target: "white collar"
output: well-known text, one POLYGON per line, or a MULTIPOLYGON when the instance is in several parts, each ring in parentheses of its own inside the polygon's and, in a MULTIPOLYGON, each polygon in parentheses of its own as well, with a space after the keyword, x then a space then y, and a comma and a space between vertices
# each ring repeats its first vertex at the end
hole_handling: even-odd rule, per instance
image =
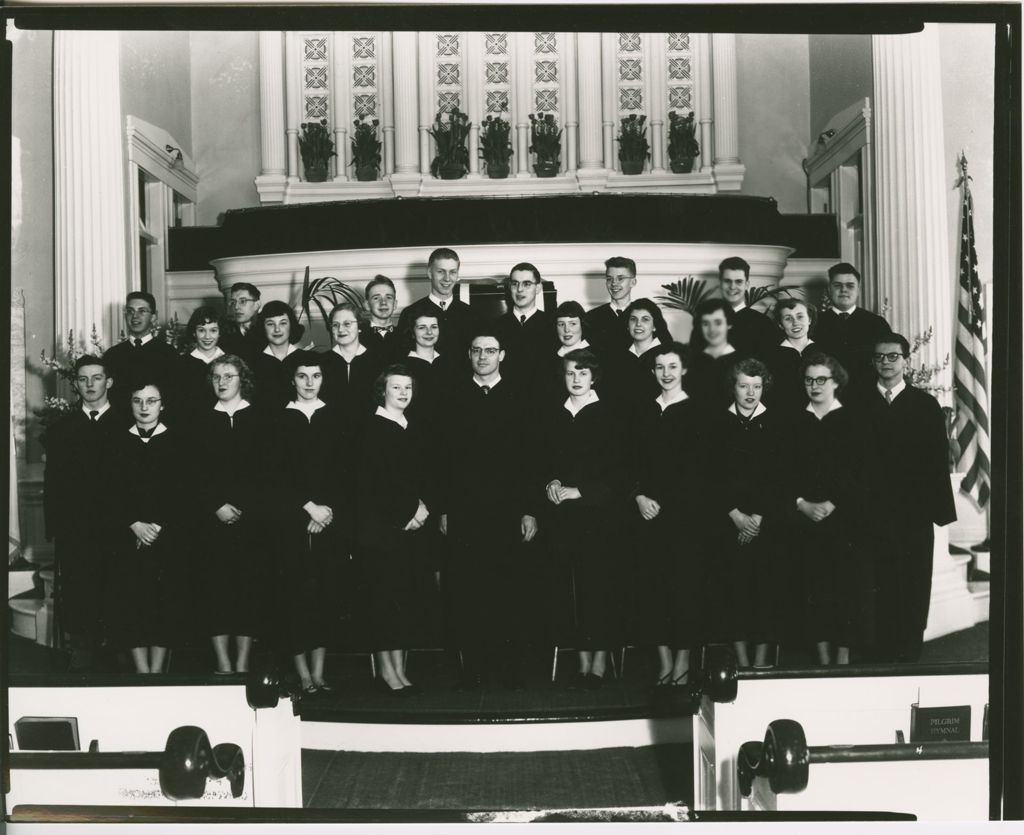
POLYGON ((442 310, 446 312, 456 300, 454 294, 446 299, 443 299, 431 291, 428 296, 431 302, 440 307, 444 304, 442 310))
POLYGON ((189 356, 203 361, 208 364, 212 362, 225 354, 225 352, 219 346, 215 346, 215 351, 212 357, 208 358, 202 353, 198 347, 191 352, 189 356))
POLYGON ((138 338, 141 342, 143 346, 154 339, 152 330, 145 335, 140 337, 129 335, 126 340, 134 346, 134 341, 138 338))
POLYGON ((651 344, 644 352, 639 352, 636 348, 635 342, 630 345, 628 350, 635 356, 639 357, 647 351, 659 346, 662 344, 660 340, 656 336, 654 340, 651 344))
POLYGON ((609 304, 610 308, 614 311, 624 312, 627 308, 631 302, 628 302, 624 305, 619 303, 614 300, 610 299, 609 304))
POLYGON ((844 313, 852 315, 857 309, 856 305, 852 306, 849 310, 843 311, 839 309, 835 305, 831 306, 832 313, 833 312, 838 315, 842 315, 844 313))
POLYGON ((285 408, 299 411, 305 415, 307 420, 311 420, 312 415, 318 410, 326 405, 319 397, 311 401, 293 400, 288 403, 285 408))
POLYGON ((395 417, 388 413, 383 406, 378 406, 376 410, 375 415, 382 417, 398 425, 403 429, 407 429, 408 425, 407 419, 402 415, 395 417))
MULTIPOLYGON (((286 357, 299 349, 297 345, 289 343, 286 353, 286 357)), ((264 348, 263 352, 264 354, 277 358, 269 344, 264 348)))
POLYGON ((140 433, 136 424, 132 425, 129 430, 129 433, 141 439, 143 443, 147 443, 151 438, 164 433, 168 430, 163 423, 159 422, 154 428, 150 436, 143 438, 140 433))
MULTIPOLYGON (((767 411, 765 405, 761 402, 759 402, 752 413, 747 419, 751 419, 759 416, 767 411)), ((740 416, 735 401, 729 406, 728 410, 735 415, 740 416)))
MULTIPOLYGON (((901 378, 899 382, 891 388, 891 399, 894 400, 901 394, 906 387, 906 382, 904 378, 901 378)), ((879 381, 876 385, 879 392, 885 398, 886 387, 879 381)))
POLYGON ((479 387, 487 386, 492 389, 501 382, 500 372, 491 382, 485 382, 475 374, 473 376, 473 382, 479 387))
POLYGON ((571 395, 563 404, 565 409, 568 410, 573 417, 577 416, 582 409, 591 404, 599 401, 599 396, 592 388, 582 405, 578 408, 573 408, 571 395))
MULTIPOLYGON (((353 358, 361 355, 367 351, 366 346, 360 343, 358 348, 355 353, 353 358)), ((341 351, 340 346, 336 345, 332 348, 333 352, 345 359, 345 358, 341 351)))
MULTIPOLYGON (((726 346, 727 350, 724 351, 716 357, 712 358, 718 358, 722 356, 726 356, 730 354, 735 352, 735 347, 731 343, 727 343, 726 346)), ((711 356, 706 347, 703 352, 711 356)))
POLYGON ((522 322, 522 317, 525 316, 528 321, 532 316, 538 312, 538 309, 535 302, 527 311, 520 310, 513 307, 511 311, 516 320, 522 322))
POLYGON ((90 410, 83 404, 81 408, 86 417, 92 420, 89 412, 93 411, 97 412, 97 420, 111 408, 108 400, 102 407, 90 410))
MULTIPOLYGON (((826 414, 833 412, 842 407, 842 403, 838 399, 834 398, 827 413, 826 414)), ((817 417, 817 414, 814 409, 813 404, 809 403, 807 404, 806 411, 810 412, 817 417)), ((822 418, 818 418, 819 420, 822 418)))
POLYGON ((420 359, 427 362, 431 364, 440 357, 440 352, 435 350, 433 356, 429 361, 419 355, 414 348, 413 350, 410 350, 407 356, 420 359))
MULTIPOLYGON (((795 344, 793 344, 787 336, 780 344, 781 347, 787 347, 797 351, 801 353, 803 349, 798 348, 795 344)), ((808 338, 807 345, 814 344, 814 341, 808 338)))
POLYGON ((240 334, 244 336, 248 334, 252 327, 253 321, 251 318, 248 322, 244 322, 236 323, 240 334))
POLYGON ((561 345, 557 352, 559 357, 562 357, 571 351, 592 347, 586 339, 581 339, 580 342, 572 346, 561 345))
POLYGON ((733 314, 738 313, 744 309, 748 306, 743 300, 739 304, 733 307, 733 314))
POLYGON ((214 410, 228 414, 230 418, 239 411, 250 406, 249 402, 243 398, 242 398, 236 407, 230 410, 219 400, 214 404, 214 410))
POLYGON ((656 399, 656 401, 660 407, 662 412, 669 406, 688 399, 688 394, 683 390, 681 388, 671 400, 666 400, 664 390, 656 399))

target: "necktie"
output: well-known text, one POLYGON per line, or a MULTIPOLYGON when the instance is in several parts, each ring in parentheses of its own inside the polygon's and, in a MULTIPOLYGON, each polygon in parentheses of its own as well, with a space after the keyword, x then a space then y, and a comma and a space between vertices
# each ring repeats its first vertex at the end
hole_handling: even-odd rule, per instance
POLYGON ((839 315, 840 320, 844 321, 849 320, 851 314, 848 312, 840 312, 839 315))
POLYGON ((90 420, 93 422, 98 422, 99 412, 94 410, 89 411, 90 420))
POLYGON ((441 311, 444 312, 446 307, 447 303, 446 301, 441 301, 439 304, 441 311))
POLYGON ((617 318, 621 316, 622 311, 618 309, 613 308, 615 314, 617 318))
POLYGON ((887 405, 892 405, 892 390, 886 389, 884 394, 887 405))
POLYGON ((139 348, 143 345, 141 338, 136 338, 133 340, 135 348, 139 348))
POLYGON ((490 390, 490 386, 488 385, 484 385, 480 387, 482 391, 485 395, 488 395, 490 390))
POLYGON ((390 325, 386 326, 379 326, 373 325, 372 329, 382 336, 385 336, 393 331, 394 326, 390 325))
POLYGON ((527 317, 526 315, 522 315, 521 314, 520 319, 521 324, 525 324, 527 317))

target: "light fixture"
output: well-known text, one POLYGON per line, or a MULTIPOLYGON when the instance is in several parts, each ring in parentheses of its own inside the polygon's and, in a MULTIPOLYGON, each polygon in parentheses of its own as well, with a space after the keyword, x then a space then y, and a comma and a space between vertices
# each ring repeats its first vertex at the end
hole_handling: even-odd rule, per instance
POLYGON ((165 149, 169 154, 172 154, 172 158, 175 163, 182 163, 184 158, 180 149, 166 144, 165 149))

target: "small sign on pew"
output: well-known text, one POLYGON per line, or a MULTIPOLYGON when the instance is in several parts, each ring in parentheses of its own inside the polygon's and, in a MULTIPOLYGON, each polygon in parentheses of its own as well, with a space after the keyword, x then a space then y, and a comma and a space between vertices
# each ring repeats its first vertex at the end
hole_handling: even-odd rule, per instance
POLYGON ((913 703, 911 710, 910 743, 922 743, 948 741, 970 741, 971 711, 970 705, 923 707, 913 703))

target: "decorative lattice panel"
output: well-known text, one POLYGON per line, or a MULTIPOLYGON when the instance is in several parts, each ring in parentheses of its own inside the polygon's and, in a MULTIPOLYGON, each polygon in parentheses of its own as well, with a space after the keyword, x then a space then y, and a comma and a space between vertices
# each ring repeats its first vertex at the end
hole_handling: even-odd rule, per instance
POLYGON ((484 100, 485 114, 496 115, 508 115, 510 108, 512 75, 510 64, 509 33, 484 33, 484 100))
POLYGON ((637 33, 617 33, 615 80, 617 91, 616 101, 620 117, 634 114, 641 115, 644 111, 644 79, 643 64, 644 58, 641 35, 637 33))
POLYGON ((446 112, 456 109, 465 111, 464 80, 464 43, 460 33, 434 32, 433 78, 436 95, 436 110, 446 112))
POLYGON ((302 34, 302 64, 301 69, 302 91, 302 122, 327 120, 331 123, 330 100, 330 54, 331 34, 324 32, 302 34))
POLYGON ((692 49, 692 36, 688 33, 667 33, 666 37, 666 79, 667 111, 674 110, 684 116, 694 109, 694 59, 692 49))
POLYGON ((560 98, 561 69, 560 60, 560 39, 558 33, 548 32, 534 32, 533 37, 532 78, 531 77, 532 95, 531 109, 536 113, 553 114, 561 121, 560 116, 561 105, 560 98))
POLYGON ((352 120, 364 117, 379 119, 381 114, 380 80, 381 72, 380 66, 381 48, 378 35, 374 33, 353 33, 350 37, 350 77, 352 120))

